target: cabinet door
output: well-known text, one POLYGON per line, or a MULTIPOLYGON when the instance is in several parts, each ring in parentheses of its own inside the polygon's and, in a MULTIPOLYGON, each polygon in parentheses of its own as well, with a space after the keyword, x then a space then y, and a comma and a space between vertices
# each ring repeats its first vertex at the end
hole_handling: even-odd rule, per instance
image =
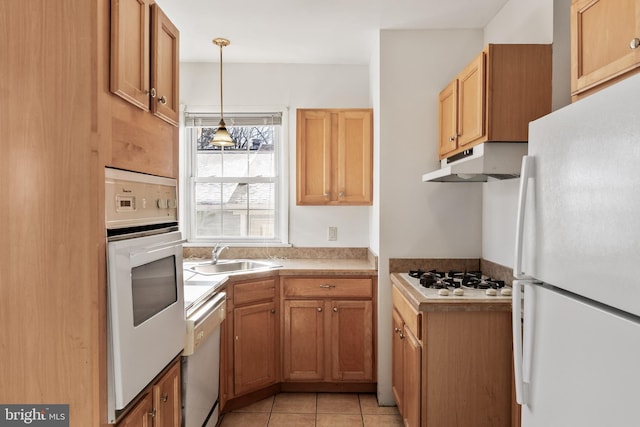
POLYGON ((571 7, 572 94, 576 94, 622 74, 640 65, 640 47, 632 48, 631 44, 633 40, 640 37, 640 0, 573 0, 571 7))
POLYGON ((234 388, 236 396, 267 386, 276 382, 276 350, 277 346, 276 337, 276 309, 274 301, 249 306, 234 308, 234 388))
POLYGON ((458 147, 462 147, 484 136, 485 132, 484 120, 485 106, 485 53, 482 52, 459 74, 458 79, 458 147))
POLYGON ((152 98, 151 109, 154 115, 176 126, 178 125, 179 115, 179 97, 178 93, 179 81, 179 31, 155 3, 152 7, 152 35, 151 44, 152 52, 151 83, 155 91, 155 97, 152 98))
POLYGON ((404 389, 403 385, 404 377, 403 338, 404 338, 402 319, 394 307, 392 315, 392 391, 399 410, 400 414, 404 414, 404 389))
POLYGON ((325 376, 325 360, 324 356, 325 346, 325 325, 324 318, 325 304, 323 300, 284 300, 283 370, 284 380, 323 380, 325 376))
POLYGON ((114 93, 145 111, 149 111, 149 94, 150 88, 149 79, 150 75, 149 70, 150 57, 149 50, 149 6, 150 0, 111 0, 111 56, 110 89, 114 93))
POLYGON ((338 381, 360 381, 373 380, 373 328, 372 301, 331 301, 330 323, 331 339, 331 353, 332 379, 338 381))
POLYGON ((326 203, 330 200, 331 184, 331 113, 327 110, 299 110, 297 112, 297 160, 296 164, 297 174, 297 183, 296 187, 297 199, 297 204, 321 205, 326 203))
POLYGON ((410 427, 416 427, 420 426, 421 414, 421 348, 418 341, 408 328, 405 327, 403 334, 403 384, 404 390, 403 400, 404 410, 402 414, 405 426, 410 427))
POLYGON ((337 202, 352 205, 359 204, 366 205, 372 203, 372 164, 373 160, 372 149, 372 110, 358 110, 350 111, 338 112, 337 164, 337 186, 333 191, 337 196, 337 202))
POLYGON ((117 427, 152 427, 153 423, 153 401, 152 392, 148 392, 122 420, 117 425, 117 427))
POLYGON ((180 363, 178 360, 174 365, 158 382, 153 388, 154 404, 156 412, 154 427, 179 427, 181 424, 181 391, 180 368, 180 363))
POLYGON ((439 120, 439 153, 440 159, 444 158, 449 153, 453 151, 457 148, 457 99, 458 95, 457 88, 458 82, 457 79, 452 82, 440 92, 438 100, 439 120))

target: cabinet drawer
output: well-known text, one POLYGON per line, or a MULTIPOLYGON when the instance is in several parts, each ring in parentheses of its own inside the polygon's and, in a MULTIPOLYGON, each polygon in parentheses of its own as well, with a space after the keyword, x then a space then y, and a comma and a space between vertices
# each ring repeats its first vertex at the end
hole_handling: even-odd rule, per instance
POLYGON ((309 297, 332 298, 336 297, 347 298, 372 298, 372 280, 369 278, 337 278, 329 277, 325 278, 285 278, 283 290, 285 298, 300 297, 304 298, 309 297))
POLYGON ((392 291, 392 301, 393 307, 397 310, 406 326, 418 340, 422 340, 421 314, 410 304, 397 288, 396 286, 393 286, 392 291))
POLYGON ((235 284, 233 289, 234 295, 233 299, 234 305, 241 305, 275 298, 276 294, 275 279, 270 279, 266 280, 235 284))

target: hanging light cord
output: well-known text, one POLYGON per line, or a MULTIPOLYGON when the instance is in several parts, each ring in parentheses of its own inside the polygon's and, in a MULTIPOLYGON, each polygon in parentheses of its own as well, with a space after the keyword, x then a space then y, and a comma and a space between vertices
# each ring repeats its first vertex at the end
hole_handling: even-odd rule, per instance
POLYGON ((221 120, 223 120, 223 72, 222 55, 223 43, 219 44, 220 50, 220 100, 221 116, 221 120))

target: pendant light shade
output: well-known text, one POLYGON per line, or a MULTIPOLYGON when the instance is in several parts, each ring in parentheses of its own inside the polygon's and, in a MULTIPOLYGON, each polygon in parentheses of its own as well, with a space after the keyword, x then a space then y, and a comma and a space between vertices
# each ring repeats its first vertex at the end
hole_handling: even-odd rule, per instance
POLYGON ((210 144, 210 145, 231 147, 236 145, 226 128, 223 115, 223 77, 222 48, 230 44, 229 40, 222 38, 216 38, 212 40, 215 45, 219 46, 220 50, 220 116, 221 118, 216 132, 210 144))

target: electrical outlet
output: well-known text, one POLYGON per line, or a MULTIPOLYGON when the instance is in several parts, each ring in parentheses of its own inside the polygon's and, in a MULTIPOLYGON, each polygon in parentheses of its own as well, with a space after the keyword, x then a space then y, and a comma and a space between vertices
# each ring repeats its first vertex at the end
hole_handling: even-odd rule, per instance
POLYGON ((336 241, 337 239, 337 227, 329 227, 328 230, 328 240, 331 241, 336 241))

